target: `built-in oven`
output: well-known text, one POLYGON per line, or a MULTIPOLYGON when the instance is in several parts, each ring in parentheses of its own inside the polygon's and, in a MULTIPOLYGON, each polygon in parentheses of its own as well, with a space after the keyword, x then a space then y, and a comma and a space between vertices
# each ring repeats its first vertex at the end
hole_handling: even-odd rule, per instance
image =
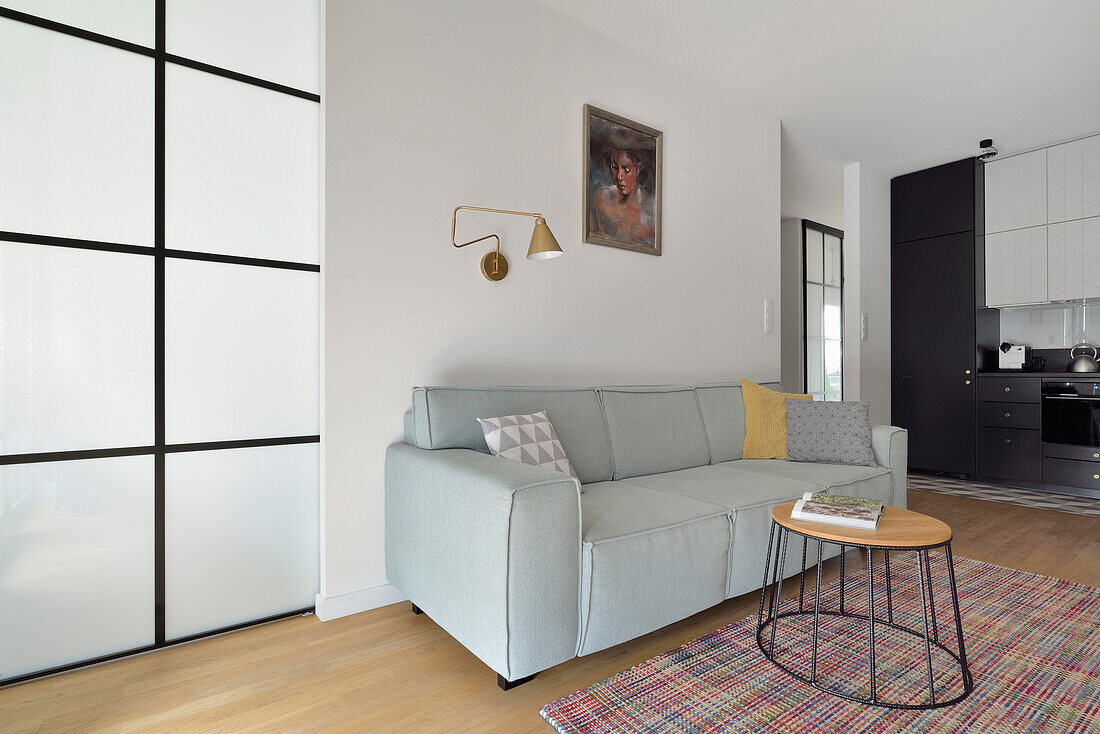
POLYGON ((1100 447, 1100 382, 1086 381, 1044 380, 1042 384, 1042 443, 1082 447, 1100 447))

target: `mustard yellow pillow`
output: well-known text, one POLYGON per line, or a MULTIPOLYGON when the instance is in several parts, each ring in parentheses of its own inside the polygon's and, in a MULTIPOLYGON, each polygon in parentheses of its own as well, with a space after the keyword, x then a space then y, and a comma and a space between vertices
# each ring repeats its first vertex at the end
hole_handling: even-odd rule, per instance
POLYGON ((811 395, 776 392, 748 380, 742 379, 741 384, 745 410, 745 423, 746 433, 743 445, 743 459, 787 459, 787 412, 785 398, 811 400, 811 395))

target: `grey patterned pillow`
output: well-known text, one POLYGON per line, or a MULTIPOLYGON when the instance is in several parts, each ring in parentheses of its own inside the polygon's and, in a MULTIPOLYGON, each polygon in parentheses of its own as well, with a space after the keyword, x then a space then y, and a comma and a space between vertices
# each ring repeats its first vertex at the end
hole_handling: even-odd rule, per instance
POLYGON ((545 410, 533 414, 505 416, 478 420, 482 428, 488 448, 493 455, 531 465, 544 467, 564 473, 574 478, 578 478, 565 453, 545 410))
POLYGON ((789 461, 876 466, 872 445, 872 433, 867 402, 824 402, 787 399, 787 457, 789 461))

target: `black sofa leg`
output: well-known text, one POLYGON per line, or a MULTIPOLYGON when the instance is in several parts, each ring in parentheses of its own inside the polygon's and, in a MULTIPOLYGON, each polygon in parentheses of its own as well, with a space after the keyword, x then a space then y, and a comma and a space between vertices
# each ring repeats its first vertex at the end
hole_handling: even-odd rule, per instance
POLYGON ((410 602, 411 609, 413 613, 413 614, 418 615, 423 614, 423 611, 416 605, 410 602))
POLYGON ((502 675, 498 674, 498 685, 503 691, 507 691, 530 681, 535 678, 536 674, 534 674, 512 681, 505 679, 502 675))

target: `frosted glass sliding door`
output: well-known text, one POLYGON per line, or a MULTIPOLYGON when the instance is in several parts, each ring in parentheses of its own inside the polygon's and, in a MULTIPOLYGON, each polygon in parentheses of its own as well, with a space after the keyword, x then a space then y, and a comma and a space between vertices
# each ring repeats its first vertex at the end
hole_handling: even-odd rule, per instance
POLYGON ((169 52, 269 81, 314 93, 320 92, 320 17, 317 0, 283 0, 258 4, 257 0, 167 0, 167 48, 169 52), (262 10, 262 18, 257 18, 258 10, 262 10))
POLYGON ((166 292, 166 399, 167 437, 169 444, 315 434, 319 432, 319 273, 281 269, 172 259, 167 263, 166 292))
POLYGON ((0 685, 312 608, 319 581, 320 0, 95 0, 0 0, 0 685))
POLYGON ((319 105, 312 101, 171 64, 167 67, 166 150, 166 245, 171 248, 307 263, 319 263, 319 105))
POLYGON ((317 2, 258 3, 254 0, 168 0, 165 79, 164 308, 165 554, 165 637, 166 642, 311 607, 319 586, 319 529, 320 111, 316 94, 319 63, 319 12, 317 2), (174 62, 179 55, 263 80, 262 85, 174 62))
POLYGON ((154 62, 151 58, 0 17, 0 230, 121 243, 152 245, 154 234, 154 62))
POLYGON ((0 241, 0 454, 15 454, 152 445, 154 441, 154 328, 153 259, 145 256, 0 241))
POLYGON ((317 589, 317 569, 319 561, 319 444, 307 444, 174 454, 167 456, 166 530, 167 638, 173 639, 312 606, 317 589))
POLYGON ((11 9, 85 30, 149 47, 154 46, 154 0, 4 0, 2 5, 11 9))
POLYGON ((7 509, 0 517, 0 680, 113 653, 145 647, 154 643, 154 529, 153 456, 140 456, 0 466, 0 495, 7 509))

